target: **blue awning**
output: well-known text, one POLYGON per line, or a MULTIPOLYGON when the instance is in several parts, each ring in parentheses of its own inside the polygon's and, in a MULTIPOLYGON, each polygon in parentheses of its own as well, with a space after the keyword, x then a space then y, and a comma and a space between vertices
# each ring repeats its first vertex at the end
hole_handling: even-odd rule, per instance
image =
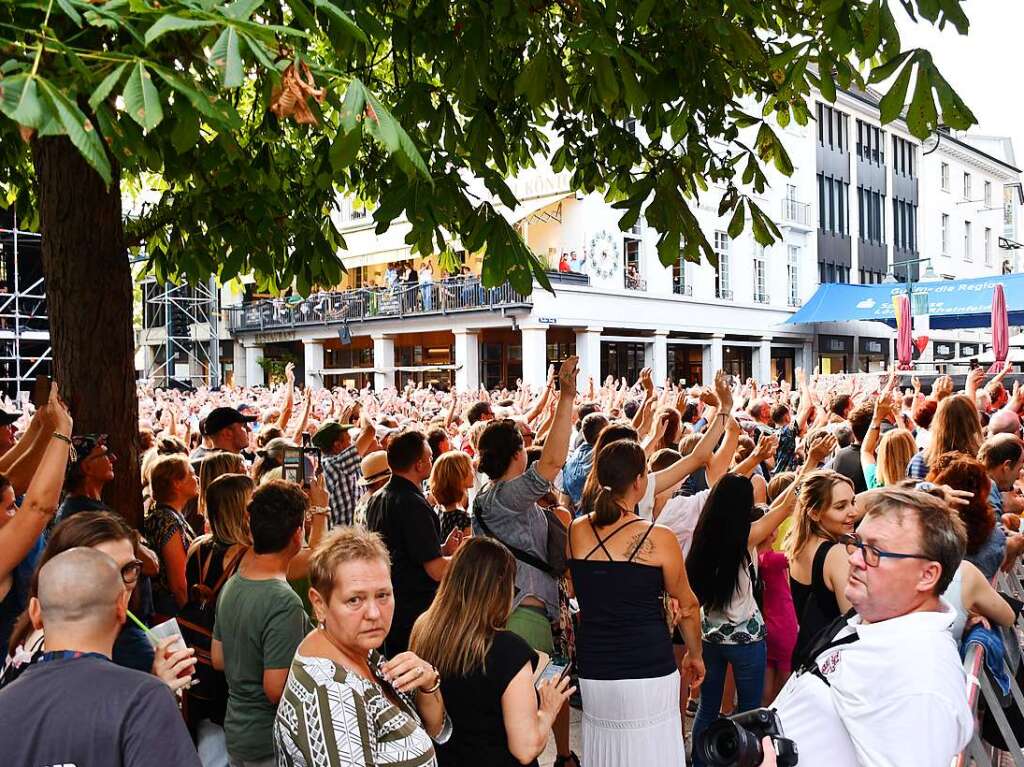
MULTIPOLYGON (((994 277, 986 277, 948 281, 944 280, 913 283, 914 294, 927 294, 930 327, 934 329, 979 328, 991 326, 991 308, 993 288, 997 284, 1003 284, 1006 300, 1009 326, 1024 326, 1024 273, 994 277)), ((821 286, 806 304, 787 320, 787 324, 873 320, 895 326, 893 296, 907 293, 905 284, 891 283, 874 285, 827 284, 821 286)))

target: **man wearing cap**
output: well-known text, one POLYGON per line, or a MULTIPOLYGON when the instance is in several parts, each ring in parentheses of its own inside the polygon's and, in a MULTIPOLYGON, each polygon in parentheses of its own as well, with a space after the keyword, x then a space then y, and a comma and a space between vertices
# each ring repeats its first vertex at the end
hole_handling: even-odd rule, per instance
POLYGON ((363 417, 360 422, 361 429, 357 443, 353 444, 349 431, 354 427, 334 421, 325 422, 312 437, 312 444, 321 450, 321 463, 329 497, 332 526, 352 525, 357 498, 357 485, 360 475, 360 457, 367 451, 375 436, 374 430, 363 417))
POLYGON ((0 409, 0 456, 6 454, 15 444, 15 436, 16 432, 14 424, 22 415, 20 412, 10 412, 0 409))
POLYGON ((84 511, 111 511, 102 499, 103 487, 114 479, 114 465, 117 457, 108 449, 106 435, 89 434, 72 437, 72 450, 65 477, 65 497, 59 508, 56 520, 56 525, 74 514, 84 511))
POLYGON ((200 461, 212 452, 228 452, 239 453, 249 445, 249 424, 256 422, 258 417, 245 414, 234 408, 228 407, 218 407, 211 411, 202 423, 203 435, 209 443, 209 447, 201 445, 191 452, 190 459, 194 463, 200 461))

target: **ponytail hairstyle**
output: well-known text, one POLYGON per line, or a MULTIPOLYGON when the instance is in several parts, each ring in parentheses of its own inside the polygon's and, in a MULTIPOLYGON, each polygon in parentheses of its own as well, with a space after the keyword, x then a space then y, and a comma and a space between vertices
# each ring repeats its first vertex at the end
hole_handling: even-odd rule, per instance
POLYGON ((619 519, 624 509, 620 501, 622 497, 638 477, 646 473, 646 456, 641 446, 634 440, 617 440, 602 448, 596 457, 590 475, 598 483, 593 502, 589 507, 594 513, 593 525, 597 527, 611 525, 619 519))
POLYGON ((594 506, 597 494, 602 483, 598 481, 595 470, 596 464, 596 458, 605 447, 616 441, 624 440, 639 441, 638 432, 630 425, 619 422, 609 424, 602 429, 592 449, 592 460, 591 467, 585 482, 581 497, 581 507, 590 507, 594 506))

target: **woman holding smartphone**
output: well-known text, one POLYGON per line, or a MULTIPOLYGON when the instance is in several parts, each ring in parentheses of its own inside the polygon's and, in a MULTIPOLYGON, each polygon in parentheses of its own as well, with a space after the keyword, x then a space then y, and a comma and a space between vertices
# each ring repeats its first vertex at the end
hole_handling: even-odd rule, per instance
POLYGON ((437 668, 446 709, 454 728, 449 742, 436 748, 440 765, 478 764, 493 767, 537 765, 537 757, 543 752, 555 717, 575 688, 570 688, 568 677, 557 675, 534 686, 539 657, 519 635, 501 628, 507 623, 512 607, 516 562, 510 551, 496 540, 484 536, 467 539, 452 558, 451 565, 430 608, 416 621, 409 644, 414 653, 437 668))

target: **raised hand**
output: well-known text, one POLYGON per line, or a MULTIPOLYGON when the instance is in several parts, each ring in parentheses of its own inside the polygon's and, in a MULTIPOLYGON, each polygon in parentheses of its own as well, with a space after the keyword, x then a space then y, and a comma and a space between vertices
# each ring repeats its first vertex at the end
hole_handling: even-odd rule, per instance
POLYGON ((293 362, 288 362, 285 368, 285 372, 286 380, 289 385, 294 385, 295 381, 295 376, 294 372, 295 366, 293 362))
POLYGON ((838 444, 835 436, 830 433, 825 433, 809 447, 807 461, 810 466, 815 468, 829 455, 835 450, 838 444))
POLYGON ((566 396, 572 399, 576 396, 577 390, 577 382, 576 384, 578 361, 578 357, 574 355, 567 358, 560 366, 558 376, 560 390, 563 396, 566 396))
POLYGON ((716 373, 715 380, 715 391, 719 401, 722 413, 731 413, 733 406, 733 393, 729 381, 729 376, 724 371, 720 370, 716 373))
POLYGON ((760 461, 764 461, 776 455, 779 439, 777 435, 766 435, 761 437, 757 445, 756 452, 760 461))

